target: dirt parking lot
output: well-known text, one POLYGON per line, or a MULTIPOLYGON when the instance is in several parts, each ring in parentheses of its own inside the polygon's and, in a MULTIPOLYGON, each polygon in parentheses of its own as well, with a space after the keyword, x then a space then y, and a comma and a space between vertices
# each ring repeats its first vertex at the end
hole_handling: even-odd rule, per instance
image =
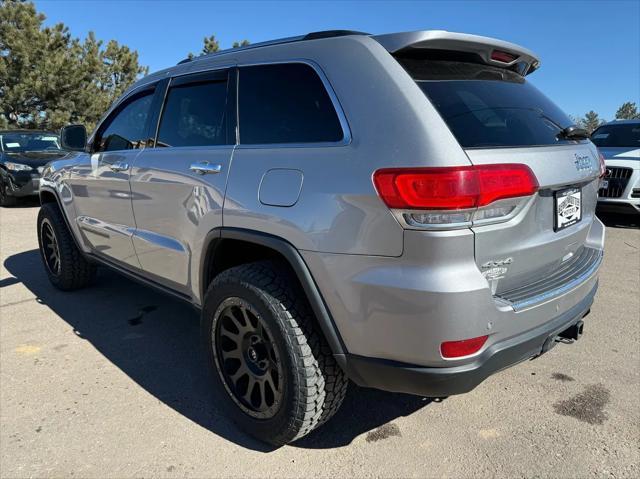
POLYGON ((0 211, 0 476, 5 477, 385 477, 561 477, 640 477, 640 231, 623 221, 609 220, 605 260, 596 301, 585 323, 585 337, 574 345, 560 345, 542 357, 495 375, 469 394, 437 401, 352 387, 343 408, 329 424, 294 445, 272 450, 240 433, 216 408, 217 397, 210 389, 198 346, 198 316, 192 308, 107 271, 101 271, 96 286, 76 293, 62 293, 49 286, 39 258, 35 226, 38 207, 34 204, 0 211))

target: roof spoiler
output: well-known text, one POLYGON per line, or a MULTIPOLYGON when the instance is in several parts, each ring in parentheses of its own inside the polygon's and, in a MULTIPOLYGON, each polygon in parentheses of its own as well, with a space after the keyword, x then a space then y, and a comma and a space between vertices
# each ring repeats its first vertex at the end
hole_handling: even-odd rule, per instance
POLYGON ((424 49, 445 50, 465 52, 477 54, 486 64, 514 70, 524 76, 529 74, 538 69, 540 65, 540 61, 534 53, 527 49, 515 44, 487 37, 436 30, 375 35, 371 37, 377 41, 388 51, 393 54, 424 49))

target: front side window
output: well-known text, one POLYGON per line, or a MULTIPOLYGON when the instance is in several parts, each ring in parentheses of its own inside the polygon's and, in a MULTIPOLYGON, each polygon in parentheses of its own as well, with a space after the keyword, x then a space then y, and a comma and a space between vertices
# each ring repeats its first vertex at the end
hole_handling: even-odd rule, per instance
POLYGON ((226 79, 220 80, 190 83, 171 87, 167 95, 158 134, 157 146, 162 147, 197 146, 209 146, 230 144, 231 140, 228 127, 227 102, 227 83, 226 79))
POLYGON ((241 144, 275 144, 337 142, 342 140, 344 135, 337 113, 321 79, 311 66, 300 63, 252 66, 240 68, 239 83, 239 127, 241 144))
POLYGON ((107 124, 97 136, 97 143, 94 151, 112 151, 134 149, 142 148, 147 138, 147 122, 153 97, 153 91, 148 91, 136 96, 129 100, 121 107, 107 120, 107 124))

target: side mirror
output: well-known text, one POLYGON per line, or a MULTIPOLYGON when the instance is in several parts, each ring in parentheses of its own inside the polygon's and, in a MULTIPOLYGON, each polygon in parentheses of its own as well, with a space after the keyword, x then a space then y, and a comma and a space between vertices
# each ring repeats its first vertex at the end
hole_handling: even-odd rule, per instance
POLYGON ((82 151, 85 149, 87 142, 87 133, 85 125, 75 124, 73 125, 69 125, 62 128, 60 134, 62 148, 69 150, 82 151))

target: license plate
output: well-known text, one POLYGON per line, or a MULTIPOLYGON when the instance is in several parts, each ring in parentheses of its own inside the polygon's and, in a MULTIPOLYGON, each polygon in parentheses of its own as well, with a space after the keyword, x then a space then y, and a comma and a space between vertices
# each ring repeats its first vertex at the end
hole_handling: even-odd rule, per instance
POLYGON ((578 188, 570 188, 556 192, 555 197, 555 231, 561 230, 577 223, 581 220, 582 215, 581 194, 581 190, 578 188))

